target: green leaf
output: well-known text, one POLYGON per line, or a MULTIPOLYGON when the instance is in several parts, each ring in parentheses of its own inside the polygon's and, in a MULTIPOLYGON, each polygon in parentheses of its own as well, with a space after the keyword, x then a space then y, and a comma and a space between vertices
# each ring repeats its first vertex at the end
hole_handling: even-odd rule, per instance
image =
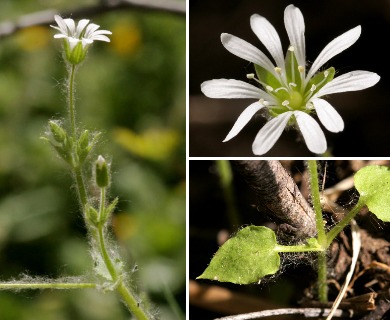
POLYGON ((279 270, 280 262, 280 258, 278 252, 274 250, 277 246, 275 233, 271 229, 261 226, 248 226, 237 232, 237 234, 223 244, 215 254, 206 270, 196 279, 205 279, 216 280, 222 282, 229 282, 239 284, 248 284, 257 282, 265 276, 274 274, 279 270))
POLYGON ((373 165, 362 168, 354 175, 355 186, 363 200, 371 212, 375 214, 380 219, 386 222, 390 222, 390 171, 389 167, 373 165))

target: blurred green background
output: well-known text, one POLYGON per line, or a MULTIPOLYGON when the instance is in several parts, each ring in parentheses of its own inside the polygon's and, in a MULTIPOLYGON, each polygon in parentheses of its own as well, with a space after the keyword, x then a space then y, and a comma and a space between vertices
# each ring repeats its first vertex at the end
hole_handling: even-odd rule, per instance
MULTIPOLYGON (((113 180, 110 193, 112 197, 119 196, 120 201, 113 219, 113 233, 119 242, 122 255, 128 263, 129 271, 137 264, 139 271, 134 273, 132 283, 141 291, 147 293, 154 311, 163 319, 180 319, 173 307, 176 302, 184 316, 185 312, 185 63, 185 17, 166 13, 124 9, 86 18, 113 32, 110 44, 98 42, 92 46, 86 60, 79 69, 77 76, 76 106, 78 119, 86 129, 103 131, 103 138, 93 156, 101 154, 112 162, 113 180)), ((63 119, 66 115, 64 85, 66 71, 61 55, 61 41, 53 39, 54 30, 45 25, 21 30, 11 36, 0 38, 0 280, 5 281, 23 274, 52 277, 81 275, 90 272, 92 265, 85 236, 85 230, 70 176, 65 164, 55 154, 48 143, 40 139, 45 131, 49 119, 63 119)), ((129 315, 113 293, 102 294, 91 289, 63 291, 23 291, 19 293, 0 291, 0 319, 57 319, 88 320, 129 319, 129 315)), ((20 16, 41 10, 52 9, 68 11, 84 6, 99 3, 96 1, 56 0, 52 1, 2 0, 0 6, 0 22, 14 21, 20 16)))

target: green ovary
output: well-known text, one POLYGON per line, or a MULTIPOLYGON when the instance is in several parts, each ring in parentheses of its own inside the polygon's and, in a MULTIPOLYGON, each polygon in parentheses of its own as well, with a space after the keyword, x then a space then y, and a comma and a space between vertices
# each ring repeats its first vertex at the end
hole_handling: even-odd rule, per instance
POLYGON ((303 109, 303 99, 302 95, 298 92, 297 91, 293 91, 290 93, 289 104, 290 108, 291 108, 294 110, 298 110, 303 109))

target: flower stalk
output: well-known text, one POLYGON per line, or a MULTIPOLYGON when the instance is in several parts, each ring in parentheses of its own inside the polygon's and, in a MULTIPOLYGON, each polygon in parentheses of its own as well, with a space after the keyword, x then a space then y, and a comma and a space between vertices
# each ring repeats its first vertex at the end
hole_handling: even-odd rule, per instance
POLYGON ((92 254, 97 266, 96 272, 110 282, 109 290, 116 290, 131 313, 139 320, 146 320, 150 318, 147 313, 141 306, 134 294, 128 287, 126 283, 126 275, 122 268, 123 263, 117 252, 107 243, 107 228, 110 220, 110 216, 117 203, 117 199, 107 206, 106 191, 110 181, 109 165, 101 155, 94 164, 95 173, 94 178, 94 183, 100 190, 98 210, 94 208, 94 202, 87 192, 83 171, 88 155, 96 143, 96 136, 92 138, 87 130, 79 134, 77 129, 75 99, 74 95, 75 89, 75 76, 77 65, 84 60, 89 46, 96 40, 109 42, 107 35, 112 34, 108 30, 97 30, 99 26, 91 23, 87 20, 83 19, 76 25, 72 19, 63 19, 58 16, 54 16, 58 26, 51 26, 61 32, 54 37, 63 39, 65 53, 64 57, 69 71, 68 86, 68 107, 70 134, 56 123, 52 123, 50 127, 52 136, 55 142, 49 140, 63 158, 67 161, 73 174, 83 215, 92 247, 92 254), (108 271, 107 275, 104 270, 108 271))

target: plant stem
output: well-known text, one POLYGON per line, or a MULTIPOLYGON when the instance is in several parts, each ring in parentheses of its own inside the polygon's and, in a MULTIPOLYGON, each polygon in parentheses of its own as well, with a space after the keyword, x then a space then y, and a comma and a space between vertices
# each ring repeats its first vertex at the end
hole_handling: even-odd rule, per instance
POLYGON ((82 212, 86 211, 85 210, 86 205, 88 202, 88 195, 87 195, 83 176, 82 171, 79 165, 75 166, 77 167, 72 168, 73 170, 74 177, 76 182, 76 186, 78 191, 79 199, 81 204, 82 212))
POLYGON ((327 242, 327 246, 329 246, 334 239, 351 221, 356 215, 365 205, 365 201, 363 197, 360 197, 357 204, 355 206, 341 221, 337 224, 326 234, 327 242))
POLYGON ((325 251, 328 247, 327 243, 327 239, 325 231, 320 200, 318 173, 317 164, 316 160, 308 160, 308 164, 310 175, 310 184, 312 200, 313 206, 315 211, 317 232, 317 237, 319 245, 323 248, 324 251, 318 252, 318 277, 317 281, 318 289, 318 297, 320 302, 327 302, 328 298, 327 275, 327 260, 325 251))
POLYGON ((69 109, 69 113, 71 128, 71 133, 75 143, 76 139, 76 125, 75 114, 74 93, 74 82, 76 65, 73 64, 67 68, 69 68, 69 84, 68 82, 69 95, 68 99, 69 99, 68 103, 69 109))
POLYGON ((326 303, 328 300, 328 296, 327 275, 327 260, 326 253, 327 252, 323 251, 322 252, 318 252, 317 256, 318 258, 318 264, 317 268, 318 274, 317 282, 318 288, 318 298, 320 302, 326 303))
POLYGON ((217 168, 220 179, 220 183, 222 187, 224 196, 226 203, 227 212, 231 228, 234 229, 240 225, 240 220, 235 200, 232 183, 232 169, 229 160, 217 160, 216 163, 217 168))
POLYGON ((308 164, 310 175, 310 184, 312 201, 315 212, 316 219, 316 223, 318 242, 322 247, 326 248, 326 237, 324 224, 323 219, 321 206, 319 189, 318 174, 317 164, 316 160, 308 160, 308 164))
MULTIPOLYGON (((97 233, 95 226, 91 226, 85 216, 85 210, 86 206, 90 201, 86 190, 81 166, 83 165, 78 160, 76 148, 72 148, 74 163, 72 169, 77 188, 82 211, 84 214, 85 222, 91 237, 93 238, 98 245, 98 249, 106 267, 112 279, 112 284, 116 286, 116 290, 121 296, 124 302, 136 318, 140 320, 148 320, 149 318, 144 310, 142 309, 134 296, 126 285, 122 276, 116 268, 107 250, 105 235, 105 225, 106 221, 101 221, 97 227, 97 233)), ((69 97, 68 95, 69 114, 73 141, 77 144, 78 137, 77 137, 75 113, 74 94, 75 65, 71 65, 69 73, 69 97)), ((99 219, 103 216, 105 208, 105 188, 101 188, 99 215, 99 219)))
POLYGON ((277 245, 274 250, 278 252, 322 252, 325 250, 321 247, 316 247, 305 245, 295 245, 291 246, 277 245))
MULTIPOLYGON (((113 284, 116 284, 116 288, 117 292, 121 295, 124 302, 137 319, 142 320, 147 320, 149 319, 146 313, 140 306, 136 299, 124 282, 124 280, 118 272, 107 250, 104 230, 104 226, 101 222, 98 227, 98 239, 99 247, 102 258, 111 276, 113 284)), ((102 193, 101 197, 100 201, 102 201, 102 193)))
POLYGON ((16 283, 0 283, 0 290, 9 290, 16 289, 14 290, 29 289, 79 289, 92 288, 96 288, 97 285, 94 283, 26 283, 20 283, 14 282, 16 283))

